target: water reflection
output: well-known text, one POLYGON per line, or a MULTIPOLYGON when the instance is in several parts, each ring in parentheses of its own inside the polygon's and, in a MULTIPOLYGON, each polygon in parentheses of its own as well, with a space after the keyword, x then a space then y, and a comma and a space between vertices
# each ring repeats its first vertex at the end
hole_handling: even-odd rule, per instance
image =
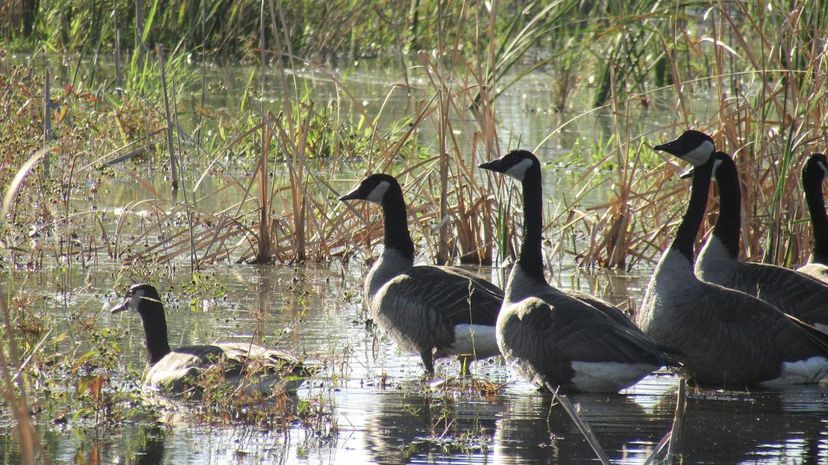
POLYGON ((163 430, 157 429, 149 429, 143 432, 144 439, 143 444, 135 453, 136 465, 157 465, 163 463, 165 448, 165 435, 163 430))
POLYGON ((383 392, 377 396, 377 400, 368 411, 365 436, 366 447, 371 453, 375 462, 381 464, 432 463, 439 457, 462 456, 464 463, 485 463, 495 428, 495 417, 502 408, 500 402, 489 402, 464 398, 454 398, 451 393, 439 392, 425 394, 398 392, 383 392))
MULTIPOLYGON (((489 397, 439 389, 430 393, 417 357, 400 352, 388 339, 365 328, 359 294, 347 295, 348 290, 359 289, 363 267, 355 261, 348 265, 289 268, 239 266, 214 269, 207 279, 226 294, 215 299, 202 292, 197 300, 181 289, 191 278, 183 272, 170 278, 157 277, 159 288, 168 292, 170 328, 177 345, 197 341, 255 341, 301 353, 326 363, 327 371, 297 393, 300 401, 325 407, 337 425, 328 429, 295 422, 285 432, 248 426, 212 427, 183 423, 158 428, 152 421, 93 429, 67 415, 67 425, 52 424, 49 414, 36 415, 40 437, 54 463, 237 463, 257 463, 262 460, 290 464, 385 463, 435 463, 574 464, 596 462, 595 455, 567 415, 497 360, 471 366, 476 379, 507 384, 498 394, 489 397)), ((828 413, 825 388, 814 386, 775 392, 741 393, 691 390, 677 462, 720 464, 747 463, 828 463, 826 436, 828 413)), ((675 375, 660 374, 649 377, 620 396, 579 395, 572 398, 614 463, 643 463, 670 426, 675 408, 675 375)), ((92 271, 77 269, 64 273, 9 273, 9 286, 33 297, 27 314, 48 316, 49 324, 70 328, 69 318, 94 321, 98 328, 117 328, 102 309, 102 296, 119 285, 119 269, 101 266, 92 271)), ((615 274, 571 280, 571 271, 559 272, 562 287, 596 290, 612 301, 638 303, 646 276, 615 274)), ((143 336, 137 321, 121 321, 123 371, 144 366, 143 336)), ((9 426, 0 431, 0 463, 19 462, 17 437, 9 426)), ((456 364, 447 362, 436 367, 441 376, 456 376, 456 364)), ((77 333, 77 340, 89 342, 87 333, 77 333)), ((68 349, 74 347, 68 340, 62 343, 68 349)))
MULTIPOLYGON (((551 406, 551 397, 536 395, 511 397, 504 410, 498 416, 498 425, 495 440, 495 463, 512 464, 536 463, 553 464, 593 463, 597 460, 593 451, 571 419, 560 406, 551 406)), ((659 410, 650 413, 630 396, 585 394, 570 397, 612 461, 635 463, 645 462, 652 449, 671 427, 671 412, 667 414, 659 410)))
POLYGON ((799 387, 779 392, 731 393, 706 391, 688 400, 683 433, 678 449, 685 463, 826 463, 824 418, 828 410, 824 397, 824 389, 816 387, 799 387))

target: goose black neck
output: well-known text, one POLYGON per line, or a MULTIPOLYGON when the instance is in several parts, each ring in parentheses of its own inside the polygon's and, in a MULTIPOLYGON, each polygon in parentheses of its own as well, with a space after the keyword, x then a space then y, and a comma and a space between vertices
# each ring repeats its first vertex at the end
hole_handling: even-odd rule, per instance
POLYGON ((738 173, 732 161, 728 160, 720 165, 716 170, 716 179, 719 192, 719 199, 720 205, 718 218, 714 227, 713 233, 725 247, 731 258, 737 258, 739 253, 739 247, 741 220, 741 197, 738 173))
POLYGON ((139 310, 144 328, 147 348, 149 356, 148 364, 153 365, 159 361, 171 351, 168 342, 168 337, 167 328, 163 306, 161 303, 144 300, 139 310))
POLYGON ((671 249, 675 249, 683 255, 693 264, 694 258, 694 253, 695 239, 704 216, 709 188, 712 172, 712 163, 709 162, 704 165, 694 168, 691 195, 687 210, 684 215, 680 224, 674 240, 671 245, 671 249))
POLYGON ((811 219, 813 238, 813 254, 812 261, 816 263, 828 264, 828 215, 826 215, 825 206, 822 189, 822 179, 820 178, 804 186, 806 199, 811 219))
POLYGON ((394 249, 413 262, 414 258, 414 246, 408 228, 406 207, 400 187, 394 184, 388 191, 385 196, 382 204, 384 219, 384 245, 386 249, 394 249))
POLYGON ((540 167, 535 165, 528 169, 522 182, 524 206, 523 235, 523 240, 520 251, 518 262, 525 274, 538 280, 545 282, 543 270, 542 249, 542 185, 540 167))

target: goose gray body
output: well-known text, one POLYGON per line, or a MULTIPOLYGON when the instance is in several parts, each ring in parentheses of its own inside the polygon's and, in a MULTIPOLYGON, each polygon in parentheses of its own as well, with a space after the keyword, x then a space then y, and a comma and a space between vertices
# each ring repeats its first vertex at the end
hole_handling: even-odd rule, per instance
POLYGON ((809 156, 802 170, 802 183, 811 220, 813 240, 813 248, 807 264, 797 269, 801 273, 809 275, 823 282, 828 282, 828 217, 826 213, 822 187, 823 180, 828 173, 828 162, 824 154, 816 153, 809 156))
POLYGON ((720 211, 712 233, 700 253, 695 266, 696 274, 704 281, 739 290, 770 303, 786 313, 815 326, 824 332, 828 331, 828 285, 811 276, 774 265, 741 261, 738 257, 741 225, 741 195, 737 168, 729 156, 721 156, 715 171, 715 178, 719 189, 720 211))
POLYGON ((705 385, 736 387, 759 385, 769 386, 818 382, 828 374, 825 343, 813 334, 816 330, 807 329, 771 305, 744 293, 699 280, 692 271, 692 263, 677 250, 668 249, 662 257, 648 286, 639 316, 639 326, 657 341, 675 347, 682 352, 684 369, 692 380, 705 385))
POLYGON ((246 387, 252 387, 259 392, 270 392, 275 384, 288 377, 303 377, 311 374, 296 357, 287 352, 246 343, 221 343, 206 345, 191 345, 170 349, 164 309, 157 291, 152 285, 138 284, 131 287, 121 303, 111 309, 112 314, 130 310, 139 313, 144 328, 148 354, 147 370, 144 376, 144 383, 146 387, 172 393, 180 393, 198 388, 198 378, 208 370, 215 370, 226 382, 235 383, 244 382, 246 387))
POLYGON ((495 285, 462 269, 427 265, 413 265, 414 252, 407 226, 406 211, 401 189, 397 181, 389 175, 375 174, 365 179, 354 191, 342 197, 341 200, 367 200, 383 206, 385 233, 384 250, 365 278, 364 301, 376 322, 395 343, 405 350, 419 354, 427 371, 433 372, 433 359, 449 356, 457 356, 463 360, 482 359, 500 354, 495 337, 495 325, 503 297, 502 291, 495 285))
POLYGON ((176 348, 156 363, 149 366, 144 377, 145 386, 165 391, 178 392, 186 391, 205 370, 220 367, 225 382, 235 384, 251 382, 257 391, 267 392, 277 383, 290 376, 304 376, 308 374, 301 369, 302 365, 297 358, 286 352, 243 343, 219 343, 210 345, 199 345, 183 346, 176 348))
POLYGON ((728 155, 713 152, 712 139, 701 133, 689 130, 676 141, 655 147, 694 163, 693 184, 690 202, 671 246, 663 253, 647 289, 638 322, 642 329, 660 343, 675 347, 684 354, 684 368, 692 379, 700 383, 718 386, 739 387, 754 385, 772 386, 786 384, 818 382, 828 374, 828 339, 813 327, 784 313, 774 306, 745 293, 700 280, 693 271, 694 241, 703 217, 713 171, 728 155), (692 148, 704 143, 707 153, 692 148), (689 151, 693 151, 694 157, 683 157, 689 151))
POLYGON ((651 372, 667 363, 655 342, 635 327, 628 319, 619 321, 588 303, 548 285, 536 285, 517 264, 512 271, 497 326, 498 343, 504 356, 535 384, 560 387, 560 392, 616 392, 634 384, 651 372))
POLYGON ((824 332, 828 332, 828 286, 813 276, 770 264, 744 262, 727 254, 718 238, 711 236, 700 253, 695 272, 702 280, 729 288, 739 290, 769 303, 786 313, 814 326, 824 332))
MULTIPOLYGON (((368 274, 364 296, 373 318, 395 343, 405 350, 419 354, 430 354, 435 359, 449 356, 468 357, 474 359, 482 359, 500 354, 495 338, 494 325, 502 300, 502 291, 491 283, 462 270, 450 267, 414 266, 393 249, 387 249, 368 274)), ((427 370, 430 364, 424 360, 427 370)))
POLYGON ((512 151, 501 159, 481 165, 482 168, 508 175, 522 182, 524 195, 524 236, 519 258, 510 275, 505 292, 505 298, 497 320, 497 342, 506 359, 534 383, 563 392, 616 392, 635 383, 667 362, 657 343, 642 332, 618 309, 599 299, 581 294, 565 293, 549 285, 544 277, 541 252, 542 214, 541 172, 538 160, 528 151, 512 151))

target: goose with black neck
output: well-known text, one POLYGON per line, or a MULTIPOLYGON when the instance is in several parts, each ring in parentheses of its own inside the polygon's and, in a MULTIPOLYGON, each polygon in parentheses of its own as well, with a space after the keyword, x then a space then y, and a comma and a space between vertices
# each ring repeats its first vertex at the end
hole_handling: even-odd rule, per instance
POLYGON ((518 259, 511 272, 505 291, 505 297, 497 322, 497 341, 504 356, 535 384, 564 393, 573 392, 617 392, 636 383, 653 371, 669 363, 657 343, 642 332, 617 308, 592 296, 581 299, 578 294, 566 293, 549 285, 544 275, 542 253, 542 187, 540 162, 532 153, 524 150, 514 150, 499 159, 479 165, 484 169, 509 176, 521 182, 523 190, 523 236, 518 259))
POLYGON ((690 201, 672 243, 662 255, 647 288, 638 321, 640 327, 657 341, 673 346, 684 353, 684 369, 691 379, 701 384, 718 387, 739 388, 756 385, 770 386, 818 382, 828 376, 828 337, 811 326, 748 294, 699 279, 694 272, 695 237, 704 217, 709 188, 715 172, 727 168, 729 156, 714 150, 713 139, 700 131, 688 130, 674 141, 653 147, 658 151, 670 153, 693 165, 690 201))
POLYGON ((111 314, 132 310, 140 315, 144 329, 148 356, 147 370, 144 376, 145 387, 165 393, 198 395, 202 384, 198 379, 204 371, 213 368, 220 368, 225 382, 236 384, 266 394, 275 392, 274 387, 281 385, 288 391, 295 390, 303 378, 311 376, 315 370, 303 366, 299 359, 288 352, 248 343, 224 343, 182 346, 174 349, 169 346, 165 311, 157 289, 149 284, 138 284, 131 286, 120 303, 111 308, 111 314))
POLYGON ((495 334, 495 325, 503 294, 497 286, 460 268, 414 264, 414 245, 408 229, 406 206, 400 185, 394 177, 386 174, 372 174, 366 178, 351 192, 342 196, 340 200, 361 200, 380 205, 383 211, 384 235, 384 250, 365 278, 363 295, 365 304, 378 324, 402 349, 419 354, 427 373, 434 374, 434 359, 455 355, 461 360, 461 371, 466 372, 470 361, 499 355, 495 334))
MULTIPOLYGON (((695 273, 701 280, 744 292, 770 303, 784 312, 818 328, 824 332, 828 331, 828 285, 810 276, 786 268, 769 264, 740 261, 741 203, 741 190, 737 167, 732 158, 721 152, 715 152, 716 167, 714 176, 719 192, 719 214, 710 236, 703 247, 695 264, 695 273)), ((713 148, 712 139, 706 136, 690 139, 685 146, 675 146, 675 154, 688 160, 693 159, 706 148, 713 148)))
POLYGON ((822 187, 823 181, 828 172, 828 162, 824 154, 816 153, 809 156, 802 170, 802 185, 810 215, 813 239, 813 248, 807 264, 797 269, 797 271, 814 277, 824 282, 828 282, 828 217, 826 213, 822 187))

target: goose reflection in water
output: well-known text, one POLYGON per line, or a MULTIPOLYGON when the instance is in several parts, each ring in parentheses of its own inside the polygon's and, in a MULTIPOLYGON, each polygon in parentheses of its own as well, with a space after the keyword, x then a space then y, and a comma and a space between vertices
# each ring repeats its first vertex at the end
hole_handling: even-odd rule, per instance
POLYGON ((504 406, 498 402, 483 401, 464 394, 457 398, 450 392, 439 391, 430 393, 393 391, 383 393, 377 396, 378 401, 367 416, 366 433, 366 446, 378 464, 434 463, 436 457, 463 456, 463 463, 492 463, 486 458, 490 453, 491 442, 495 429, 495 419, 504 406))
MULTIPOLYGON (((572 420, 560 406, 552 405, 553 399, 549 396, 531 396, 519 395, 510 397, 505 410, 500 413, 495 438, 494 464, 520 464, 527 463, 550 464, 566 464, 595 463, 596 456, 572 420)), ((623 461, 644 462, 658 442, 671 427, 672 409, 657 405, 651 412, 635 401, 633 396, 609 394, 579 394, 570 396, 570 400, 577 406, 580 415, 587 422, 611 461, 623 461)))
POLYGON ((734 392, 705 390, 695 394, 691 392, 687 405, 682 436, 677 448, 681 460, 685 463, 803 463, 826 463, 827 454, 822 417, 828 410, 819 387, 800 387, 777 391, 734 392))

